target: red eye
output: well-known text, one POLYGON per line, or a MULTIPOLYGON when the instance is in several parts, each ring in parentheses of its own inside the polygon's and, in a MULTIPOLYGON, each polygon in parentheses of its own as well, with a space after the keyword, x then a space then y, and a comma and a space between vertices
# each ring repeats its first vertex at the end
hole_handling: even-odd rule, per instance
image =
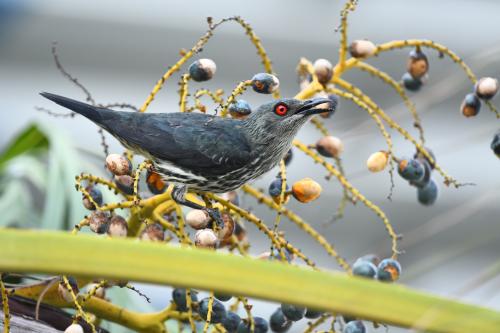
POLYGON ((288 111, 288 107, 284 104, 278 104, 275 108, 275 113, 280 116, 284 116, 286 115, 288 111))

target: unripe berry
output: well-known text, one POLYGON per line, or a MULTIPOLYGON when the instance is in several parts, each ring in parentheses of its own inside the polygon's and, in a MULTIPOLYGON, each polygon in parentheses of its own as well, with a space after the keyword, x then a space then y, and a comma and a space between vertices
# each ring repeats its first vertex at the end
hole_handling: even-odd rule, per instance
POLYGON ((134 178, 129 175, 123 175, 121 176, 115 176, 114 178, 114 182, 117 186, 119 190, 128 195, 132 195, 134 192, 134 178))
POLYGON ((107 231, 110 220, 110 216, 108 212, 102 211, 93 211, 88 218, 90 230, 98 234, 102 234, 106 232, 107 231))
MULTIPOLYGON (((101 287, 98 287, 94 294, 95 297, 103 299, 105 298, 105 288, 101 287)), ((88 288, 89 291, 93 289, 93 288, 98 285, 94 283, 89 285, 88 288)))
POLYGON ((303 203, 307 203, 312 201, 316 199, 320 196, 322 190, 321 185, 309 178, 305 178, 298 181, 293 184, 292 189, 292 193, 295 198, 299 201, 303 203))
POLYGON ((222 321, 222 325, 226 330, 226 331, 230 333, 232 332, 236 332, 241 321, 241 319, 239 315, 234 312, 230 311, 226 312, 226 316, 222 321))
POLYGON ((318 140, 316 144, 316 148, 319 154, 326 157, 339 157, 344 150, 344 146, 342 142, 339 138, 332 136, 325 136, 318 140))
POLYGON ((279 86, 279 81, 277 77, 271 74, 265 73, 259 73, 255 75, 254 75, 252 79, 252 86, 253 90, 259 93, 268 94, 270 94, 277 90, 279 86))
MULTIPOLYGON (((85 188, 85 189, 90 195, 90 196, 94 201, 97 205, 101 206, 103 202, 103 198, 102 193, 96 186, 90 185, 85 188)), ((86 197, 84 195, 83 200, 83 204, 86 209, 91 210, 95 210, 96 208, 94 204, 86 197)))
POLYGON ((65 329, 64 333, 84 333, 83 327, 81 325, 74 323, 73 323, 65 329))
POLYGON ((495 96, 499 89, 499 83, 497 79, 489 77, 484 77, 480 79, 479 79, 475 85, 474 90, 475 94, 480 98, 485 100, 489 100, 493 98, 495 96))
POLYGON ((229 213, 222 213, 222 217, 224 225, 218 232, 218 239, 222 241, 227 241, 232 235, 234 231, 235 227, 235 223, 233 219, 229 213))
POLYGON ((229 201, 235 205, 239 206, 239 197, 237 192, 235 191, 229 191, 231 192, 226 192, 221 194, 220 197, 228 201, 229 201))
MULTIPOLYGON (((68 290, 65 283, 64 283, 62 277, 61 280, 58 285, 58 293, 61 298, 67 302, 71 303, 75 302, 71 294, 70 290, 68 290)), ((72 276, 68 276, 67 278, 69 286, 70 286, 75 296, 79 294, 79 290, 76 279, 72 276)))
POLYGON ((107 234, 112 237, 125 237, 127 236, 128 226, 127 222, 122 216, 118 215, 113 215, 115 216, 112 216, 107 229, 107 234))
POLYGON ((206 229, 198 230, 195 235, 195 245, 200 248, 216 248, 218 240, 217 236, 213 230, 208 228, 206 229))
POLYGON ((378 151, 380 152, 373 153, 368 159, 366 163, 369 171, 374 172, 379 172, 383 170, 384 170, 388 163, 388 153, 383 151, 378 151))
POLYGON ((362 258, 358 258, 352 267, 352 271, 353 275, 369 278, 375 278, 375 277, 377 273, 377 266, 376 266, 371 262, 367 260, 363 260, 362 258))
POLYGON ((286 304, 281 304, 281 310, 286 318, 293 321, 297 321, 301 320, 304 316, 306 312, 306 308, 304 307, 286 304))
POLYGON ((462 113, 465 117, 472 117, 476 116, 479 112, 481 107, 481 102, 479 98, 473 93, 470 93, 465 96, 460 108, 462 113))
POLYGON ((355 320, 357 321, 351 321, 345 325, 344 330, 343 328, 343 333, 365 333, 366 331, 365 325, 364 325, 362 321, 361 321, 355 320))
POLYGON ((209 215, 206 211, 202 210, 193 210, 189 211, 185 218, 187 224, 193 228, 194 229, 198 230, 206 228, 211 219, 209 215))
POLYGON ((419 90, 423 84, 423 81, 419 78, 415 78, 409 73, 405 73, 402 77, 403 86, 408 90, 411 91, 415 92, 419 90))
POLYGON ((368 40, 354 40, 349 47, 349 51, 352 57, 357 58, 365 58, 370 56, 374 54, 376 50, 376 47, 374 43, 368 40))
MULTIPOLYGON (((268 332, 269 327, 267 321, 264 319, 260 317, 253 317, 254 321, 254 329, 253 333, 264 333, 268 332)), ((248 319, 243 319, 240 323, 237 330, 237 333, 251 333, 251 327, 250 323, 248 319)))
POLYGON ((398 173, 405 179, 409 181, 416 181, 421 179, 424 177, 425 171, 424 167, 420 161, 416 159, 403 159, 399 162, 398 169, 398 173))
POLYGON ((419 202, 424 205, 428 206, 434 204, 437 199, 438 195, 438 188, 436 182, 432 179, 430 179, 430 180, 426 186, 417 189, 417 197, 419 202))
MULTIPOLYGON (((186 289, 180 288, 174 288, 172 292, 172 297, 173 301, 176 306, 177 310, 181 312, 185 312, 188 311, 186 293, 186 289)), ((198 300, 197 296, 197 292, 193 290, 192 289, 190 293, 191 295, 191 301, 193 302, 197 302, 198 300)))
POLYGON ((491 143, 490 146, 495 155, 500 158, 500 131, 495 134, 491 143))
POLYGON ((207 81, 211 79, 214 75, 216 71, 216 65, 214 61, 210 59, 203 58, 196 61, 190 65, 188 69, 190 77, 195 81, 200 82, 207 81))
POLYGON ((147 173, 146 178, 146 182, 149 190, 154 194, 160 194, 164 193, 168 186, 162 179, 160 175, 157 173, 153 171, 148 170, 147 173))
POLYGON ((427 57, 421 50, 417 49, 410 52, 409 57, 407 64, 407 71, 413 78, 418 79, 422 78, 428 71, 429 65, 427 57))
POLYGON ((233 118, 240 119, 246 118, 251 112, 252 111, 250 105, 247 101, 241 99, 236 101, 230 105, 228 110, 230 114, 233 118))
POLYGON ((386 281, 393 282, 397 280, 401 274, 402 268, 401 270, 401 266, 397 260, 390 258, 389 258, 382 260, 379 264, 377 270, 377 279, 381 281, 386 281))
POLYGON ((287 332, 290 328, 292 326, 293 322, 287 319, 284 315, 281 309, 282 308, 277 308, 273 313, 270 318, 269 323, 270 326, 272 331, 276 333, 282 333, 287 332))
POLYGON ((333 111, 326 112, 320 113, 320 116, 323 118, 330 118, 336 111, 338 107, 339 103, 339 98, 338 96, 333 94, 330 94, 325 97, 327 98, 331 101, 330 106, 330 107, 333 111))
MULTIPOLYGON (((210 323, 220 323, 223 321, 226 316, 226 310, 223 304, 217 300, 215 299, 213 300, 212 309, 210 323)), ((198 311, 200 316, 205 320, 207 320, 208 311, 209 307, 208 308, 210 298, 205 298, 199 303, 199 307, 198 311)))
POLYGON ((332 77, 333 73, 333 67, 330 61, 329 61, 325 59, 317 59, 314 63, 313 67, 318 80, 321 84, 325 84, 329 82, 332 77))
POLYGON ((111 154, 106 157, 106 166, 113 174, 117 176, 130 175, 132 171, 132 163, 125 157, 121 155, 117 154, 111 154))
POLYGON ((163 241, 165 237, 164 229, 163 228, 160 224, 156 223, 151 223, 153 224, 148 224, 141 233, 140 237, 140 240, 145 241, 163 241))

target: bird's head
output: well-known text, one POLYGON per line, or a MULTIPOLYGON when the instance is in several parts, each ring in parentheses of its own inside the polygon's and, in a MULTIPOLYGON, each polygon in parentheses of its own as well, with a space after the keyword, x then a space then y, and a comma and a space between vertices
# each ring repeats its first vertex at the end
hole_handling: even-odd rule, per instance
POLYGON ((315 98, 307 100, 287 99, 280 99, 261 105, 256 111, 252 112, 246 120, 247 129, 252 132, 254 137, 257 135, 264 138, 273 137, 291 140, 303 124, 312 116, 316 114, 335 111, 335 106, 329 98, 315 98))

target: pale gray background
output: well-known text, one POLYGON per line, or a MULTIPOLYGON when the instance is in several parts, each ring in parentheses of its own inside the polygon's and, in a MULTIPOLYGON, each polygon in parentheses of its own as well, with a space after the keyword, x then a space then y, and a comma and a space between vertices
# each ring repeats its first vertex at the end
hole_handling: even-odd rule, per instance
MULTIPOLYGON (((51 41, 58 40, 61 59, 66 68, 90 89, 98 102, 127 102, 140 105, 164 70, 178 59, 178 49, 189 48, 206 30, 205 16, 217 18, 240 14, 252 24, 272 59, 285 96, 293 96, 297 91, 295 67, 299 58, 303 56, 313 60, 321 56, 336 62, 339 35, 335 33, 341 6, 340 1, 117 1, 61 1, 5 1, 0 2, 0 150, 14 133, 34 119, 50 122, 55 128, 64 129, 81 147, 101 153, 95 126, 81 117, 71 120, 51 118, 34 110, 35 105, 49 107, 56 111, 62 111, 36 95, 43 90, 83 99, 83 95, 56 71, 50 52, 51 41)), ((343 158, 349 178, 361 191, 385 210, 398 232, 406 236, 401 245, 406 252, 401 258, 404 271, 403 282, 413 287, 447 296, 459 296, 457 291, 498 260, 500 231, 499 180, 500 161, 490 151, 489 144, 494 133, 500 126, 493 114, 484 108, 476 119, 465 119, 458 110, 462 97, 472 88, 462 71, 448 59, 439 60, 435 51, 427 51, 430 61, 430 81, 414 99, 422 117, 429 145, 435 152, 440 163, 450 174, 463 181, 473 182, 478 185, 457 190, 445 188, 440 183, 440 198, 434 207, 422 207, 417 203, 415 190, 397 176, 393 202, 386 200, 389 184, 387 174, 369 174, 364 167, 369 154, 384 147, 384 142, 371 118, 345 100, 336 115, 327 122, 329 129, 344 141, 346 148, 343 158)), ((349 39, 368 38, 377 43, 404 38, 428 38, 447 45, 465 59, 477 74, 500 77, 500 23, 498 16, 500 5, 497 1, 412 1, 362 1, 350 20, 349 39)), ((345 219, 325 230, 320 226, 332 215, 340 194, 338 182, 323 182, 324 171, 296 153, 296 158, 289 170, 290 181, 309 175, 324 184, 324 193, 317 203, 304 206, 293 201, 289 205, 324 233, 349 260, 371 251, 387 256, 390 245, 380 220, 361 205, 348 207, 345 219)), ((255 51, 238 26, 230 23, 220 28, 201 55, 216 60, 218 67, 216 78, 207 85, 229 90, 238 82, 261 70, 255 51)), ((373 96, 377 102, 414 134, 410 117, 393 91, 367 75, 354 70, 345 76, 373 96)), ((339 268, 317 245, 285 219, 282 224, 291 240, 324 266, 333 269, 339 268)), ((500 283, 498 279, 465 294, 463 300, 500 309, 500 298, 495 294, 500 283)), ((176 76, 162 90, 149 110, 153 112, 175 112, 178 101, 176 76)), ((370 61, 398 79, 404 72, 407 50, 382 55, 370 61)), ((268 249, 268 242, 250 227, 253 252, 258 253, 268 249)), ((397 155, 411 155, 414 149, 394 132, 397 155)), ((269 222, 275 215, 249 198, 244 201, 269 222)), ((312 126, 306 126, 299 135, 308 143, 319 137, 312 126)), ((150 292, 156 305, 165 304, 170 296, 167 288, 164 293, 150 292)), ((253 105, 258 105, 269 97, 249 92, 244 97, 253 105)), ((268 315, 275 305, 258 306, 255 314, 268 315)), ((266 186, 271 178, 270 173, 256 184, 266 186)), ((110 139, 113 151, 119 151, 119 144, 110 139)), ((193 84, 192 89, 202 86, 193 84)))

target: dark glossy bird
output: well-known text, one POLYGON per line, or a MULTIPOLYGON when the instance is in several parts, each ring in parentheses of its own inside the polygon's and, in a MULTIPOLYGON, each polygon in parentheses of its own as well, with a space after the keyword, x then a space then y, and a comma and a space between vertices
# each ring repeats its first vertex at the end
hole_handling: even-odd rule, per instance
POLYGON ((90 105, 64 97, 48 93, 40 94, 60 105, 86 117, 111 134, 127 148, 152 161, 156 172, 160 174, 165 181, 175 184, 172 194, 173 199, 179 203, 197 209, 204 209, 217 221, 221 221, 219 211, 212 209, 206 209, 184 198, 187 189, 219 193, 230 191, 236 189, 250 180, 254 179, 276 166, 289 150, 294 137, 302 125, 313 115, 326 112, 334 112, 334 107, 329 99, 319 98, 302 101, 295 99, 279 99, 262 105, 245 119, 241 120, 210 115, 202 113, 143 113, 115 111, 90 105))

